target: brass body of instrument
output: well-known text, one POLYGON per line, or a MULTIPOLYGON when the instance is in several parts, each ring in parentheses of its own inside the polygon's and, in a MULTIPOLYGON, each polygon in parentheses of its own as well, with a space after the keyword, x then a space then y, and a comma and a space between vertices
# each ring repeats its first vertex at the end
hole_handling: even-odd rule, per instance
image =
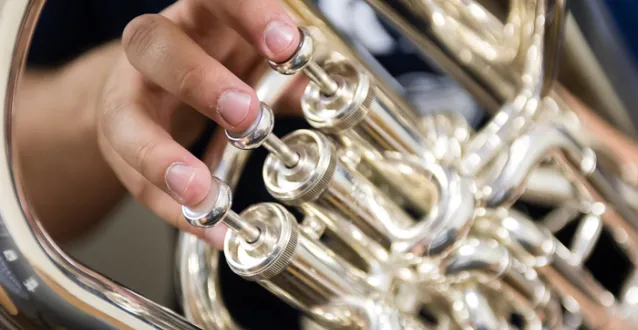
MULTIPOLYGON (((592 328, 623 329, 638 328, 636 274, 630 274, 620 294, 614 295, 593 276, 585 264, 605 230, 633 264, 638 256, 638 221, 635 188, 622 177, 619 161, 601 152, 578 118, 587 108, 574 109, 573 96, 555 80, 568 17, 563 0, 510 0, 505 9, 500 2, 465 0, 365 0, 368 4, 429 59, 454 78, 492 115, 488 123, 474 132, 460 116, 442 113, 422 117, 387 81, 384 74, 333 28, 309 0, 282 0, 288 11, 299 23, 303 41, 294 57, 284 63, 267 63, 255 72, 253 84, 263 104, 259 119, 248 132, 215 136, 206 158, 221 189, 197 209, 183 208, 185 217, 193 226, 208 227, 222 221, 230 227, 223 253, 231 269, 246 280, 255 281, 304 314, 302 329, 565 329, 592 328), (255 204, 239 214, 230 211, 232 194, 251 149, 263 146, 271 151, 262 168, 265 187, 280 202, 255 204), (311 79, 298 103, 312 129, 298 130, 280 139, 271 134, 274 121, 271 109, 301 74, 311 79), (555 208, 544 219, 533 219, 514 207, 519 200, 555 208), (568 245, 554 235, 571 223, 578 224, 568 245), (297 220, 284 205, 297 209, 304 217, 297 220)), ((43 0, 0 0, 0 99, 4 112, 0 119, 3 152, 0 156, 0 268, 0 307, 2 329, 239 329, 221 298, 218 274, 219 253, 189 234, 181 233, 178 245, 177 281, 185 316, 177 315, 71 260, 48 238, 20 192, 20 173, 13 168, 11 136, 12 100, 43 0)))

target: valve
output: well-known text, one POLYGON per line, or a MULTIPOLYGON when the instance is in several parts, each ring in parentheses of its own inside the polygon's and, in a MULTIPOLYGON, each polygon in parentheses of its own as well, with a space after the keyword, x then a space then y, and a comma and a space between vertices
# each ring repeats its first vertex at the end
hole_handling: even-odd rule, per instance
POLYGON ((388 91, 374 81, 372 75, 362 67, 352 61, 335 56, 336 60, 330 59, 318 66, 313 56, 315 42, 307 30, 301 27, 301 43, 294 55, 287 61, 280 63, 270 63, 275 70, 283 74, 291 74, 302 72, 311 79, 301 99, 303 113, 310 125, 324 133, 335 137, 342 148, 349 151, 340 155, 342 161, 350 170, 359 172, 377 187, 383 190, 396 203, 419 217, 429 212, 431 206, 428 202, 431 198, 427 189, 418 189, 429 184, 407 174, 395 171, 396 165, 385 161, 384 152, 389 151, 412 155, 434 162, 434 144, 421 133, 413 108, 401 99, 392 97, 388 91))
POLYGON ((231 210, 232 202, 232 193, 230 187, 224 182, 213 176, 212 181, 211 189, 206 198, 195 207, 182 206, 182 212, 187 221, 194 227, 206 228, 213 227, 220 222, 222 222, 239 235, 244 238, 245 242, 252 243, 258 241, 261 236, 261 230, 256 226, 242 219, 238 214, 231 210))
POLYGON ((263 174, 266 187, 272 196, 289 206, 300 206, 306 203, 315 203, 323 208, 335 211, 352 221, 371 238, 388 248, 392 239, 388 234, 387 226, 408 226, 414 221, 384 194, 362 176, 348 169, 339 161, 334 144, 328 137, 318 132, 309 130, 299 130, 288 135, 282 140, 272 134, 273 122, 273 111, 262 102, 261 111, 255 124, 245 131, 240 133, 225 132, 231 144, 242 149, 252 149, 263 146, 271 152, 264 165, 263 174))
POLYGON ((283 74, 294 74, 301 71, 313 82, 307 86, 302 99, 302 108, 307 121, 314 127, 326 133, 340 134, 352 130, 358 135, 371 143, 380 150, 398 151, 422 156, 431 150, 429 141, 422 137, 416 124, 417 122, 407 104, 393 98, 374 82, 372 76, 362 67, 347 59, 329 60, 321 66, 314 61, 315 41, 306 28, 300 28, 301 42, 296 52, 286 61, 280 63, 270 62, 271 68, 283 74))

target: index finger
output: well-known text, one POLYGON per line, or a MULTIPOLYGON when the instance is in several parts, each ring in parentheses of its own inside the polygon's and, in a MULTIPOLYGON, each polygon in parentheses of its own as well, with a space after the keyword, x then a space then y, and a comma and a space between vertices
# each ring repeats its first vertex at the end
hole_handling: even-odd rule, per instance
POLYGON ((297 26, 277 0, 195 0, 219 19, 234 29, 260 52, 263 57, 275 62, 283 62, 290 58, 297 48, 301 38, 297 26))

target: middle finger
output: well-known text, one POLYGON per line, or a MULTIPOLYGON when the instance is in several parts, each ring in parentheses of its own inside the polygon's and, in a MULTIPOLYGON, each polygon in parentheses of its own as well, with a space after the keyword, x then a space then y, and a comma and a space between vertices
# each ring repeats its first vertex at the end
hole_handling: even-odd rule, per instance
POLYGON ((259 107, 259 102, 254 91, 219 62, 211 57, 181 29, 167 18, 159 15, 143 15, 132 21, 125 29, 122 42, 125 51, 131 64, 147 78, 210 118, 216 121, 226 129, 233 131, 244 131, 256 118, 259 107))

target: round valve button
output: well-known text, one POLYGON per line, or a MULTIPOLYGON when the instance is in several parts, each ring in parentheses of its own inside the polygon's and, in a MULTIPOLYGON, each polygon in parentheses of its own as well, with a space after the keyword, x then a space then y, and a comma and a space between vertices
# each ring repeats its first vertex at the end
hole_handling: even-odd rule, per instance
POLYGON ((257 118, 250 128, 240 133, 231 132, 227 130, 226 133, 228 140, 233 146, 239 149, 246 150, 256 149, 263 144, 271 133, 274 127, 274 115, 272 109, 267 105, 261 102, 260 107, 260 112, 257 118))
POLYGON ((300 37, 300 42, 298 47, 294 54, 286 61, 278 63, 271 61, 269 61, 270 66, 276 71, 282 74, 289 75, 295 74, 301 70, 313 60, 315 49, 315 44, 314 40, 307 29, 303 27, 299 27, 300 37))
POLYGON ((182 206, 182 212, 187 221, 193 226, 206 228, 214 226, 220 222, 222 222, 230 210, 232 203, 232 192, 230 188, 226 183, 215 177, 212 177, 212 181, 211 188, 206 198, 195 207, 182 206))

